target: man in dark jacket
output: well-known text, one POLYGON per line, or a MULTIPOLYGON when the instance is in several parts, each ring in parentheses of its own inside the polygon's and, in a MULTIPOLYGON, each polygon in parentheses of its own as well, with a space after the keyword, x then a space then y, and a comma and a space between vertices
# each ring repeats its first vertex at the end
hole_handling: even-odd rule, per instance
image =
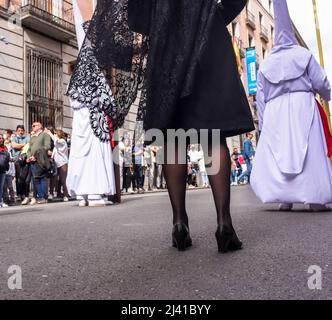
MULTIPOLYGON (((34 185, 36 189, 37 197, 37 203, 40 204, 47 203, 48 194, 47 189, 47 180, 46 176, 47 170, 50 165, 43 155, 48 152, 51 148, 51 141, 50 136, 43 132, 41 123, 35 122, 32 126, 33 134, 30 140, 30 145, 27 156, 28 156, 27 162, 31 164, 31 171, 34 181, 34 185)), ((32 205, 36 203, 35 199, 32 199, 30 203, 32 205)))

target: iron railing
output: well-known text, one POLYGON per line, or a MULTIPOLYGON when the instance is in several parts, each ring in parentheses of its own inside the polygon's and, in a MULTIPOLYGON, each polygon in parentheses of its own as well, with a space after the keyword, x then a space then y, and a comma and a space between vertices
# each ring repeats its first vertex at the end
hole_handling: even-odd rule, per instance
POLYGON ((246 21, 247 25, 249 25, 252 29, 256 29, 255 15, 251 12, 248 10, 247 9, 247 14, 246 21))
POLYGON ((269 41, 269 35, 268 30, 265 26, 261 25, 260 28, 260 37, 267 42, 269 41))
POLYGON ((40 122, 46 126, 53 125, 51 126, 62 127, 63 100, 62 83, 62 60, 55 56, 28 47, 26 57, 26 97, 28 109, 28 124, 30 127, 33 122, 40 122))
POLYGON ((53 0, 52 1, 42 0, 22 0, 21 14, 27 13, 35 16, 46 21, 71 32, 75 34, 75 27, 73 21, 72 4, 65 0, 61 0, 57 1, 53 0))
POLYGON ((62 127, 63 111, 63 102, 42 97, 35 96, 33 100, 27 101, 28 109, 28 127, 31 131, 31 127, 34 122, 39 122, 45 127, 51 126, 55 128, 62 127))

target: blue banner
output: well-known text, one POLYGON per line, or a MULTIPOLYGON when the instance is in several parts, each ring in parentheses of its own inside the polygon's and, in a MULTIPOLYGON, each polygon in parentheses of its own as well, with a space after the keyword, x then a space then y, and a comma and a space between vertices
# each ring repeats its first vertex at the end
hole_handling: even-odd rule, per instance
POLYGON ((248 87, 249 95, 255 95, 257 92, 257 62, 256 49, 254 48, 247 48, 246 51, 246 63, 247 69, 248 83, 248 87))

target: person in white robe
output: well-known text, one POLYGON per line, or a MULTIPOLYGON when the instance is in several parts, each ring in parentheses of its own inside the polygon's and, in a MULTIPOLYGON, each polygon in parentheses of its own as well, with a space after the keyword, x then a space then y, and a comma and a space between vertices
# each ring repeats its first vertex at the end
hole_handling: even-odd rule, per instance
MULTIPOLYGON (((108 104, 111 108, 113 102, 112 93, 102 72, 94 65, 90 63, 92 58, 90 48, 87 46, 82 49, 86 51, 87 61, 87 73, 92 65, 92 68, 98 71, 88 73, 82 76, 87 78, 87 84, 88 90, 91 90, 91 101, 80 101, 80 96, 75 92, 67 92, 73 111, 73 118, 71 147, 68 168, 67 185, 68 191, 71 196, 76 196, 79 201, 79 206, 104 206, 106 203, 102 195, 112 195, 116 193, 112 148, 110 142, 110 134, 107 122, 107 116, 102 108, 101 104, 108 104)), ((84 42, 85 32, 83 27, 84 23, 77 1, 73 0, 73 8, 78 44, 80 49, 88 42, 84 42)))
POLYGON ((322 121, 315 97, 317 93, 328 102, 331 96, 331 88, 326 74, 309 51, 297 45, 288 10, 286 0, 274 0, 275 21, 276 25, 275 40, 275 45, 270 56, 262 63, 258 76, 257 106, 258 110, 261 134, 256 153, 251 179, 251 186, 258 197, 265 203, 280 203, 279 209, 285 211, 292 210, 294 203, 305 204, 310 211, 326 211, 331 209, 326 205, 332 202, 332 165, 328 155, 327 142, 325 138, 322 121))

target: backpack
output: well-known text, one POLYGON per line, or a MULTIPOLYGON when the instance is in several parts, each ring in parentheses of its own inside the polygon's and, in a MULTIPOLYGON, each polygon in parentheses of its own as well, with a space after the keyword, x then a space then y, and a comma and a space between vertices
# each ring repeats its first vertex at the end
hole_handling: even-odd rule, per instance
POLYGON ((9 153, 5 151, 1 151, 0 154, 0 174, 6 173, 9 169, 10 155, 9 153))

